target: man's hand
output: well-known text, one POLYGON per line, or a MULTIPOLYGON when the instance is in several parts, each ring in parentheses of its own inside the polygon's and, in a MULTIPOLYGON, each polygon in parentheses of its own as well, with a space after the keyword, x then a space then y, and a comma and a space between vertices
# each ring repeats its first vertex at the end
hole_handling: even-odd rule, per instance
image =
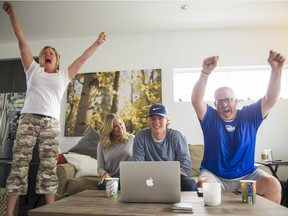
POLYGON ((219 56, 213 56, 208 58, 207 58, 203 61, 202 68, 202 72, 206 74, 210 74, 217 65, 217 64, 219 60, 219 56))
POLYGON ((184 168, 182 166, 180 170, 180 175, 187 177, 188 175, 184 172, 184 168))
POLYGON ((98 44, 99 45, 103 44, 106 40, 107 34, 106 36, 105 32, 101 32, 98 37, 96 41, 98 44))
POLYGON ((268 61, 273 71, 274 70, 282 70, 283 66, 284 66, 285 58, 281 53, 274 52, 273 50, 270 50, 269 55, 268 61))
POLYGON ((5 1, 3 4, 2 9, 9 15, 13 12, 14 8, 13 10, 13 5, 9 2, 5 1))

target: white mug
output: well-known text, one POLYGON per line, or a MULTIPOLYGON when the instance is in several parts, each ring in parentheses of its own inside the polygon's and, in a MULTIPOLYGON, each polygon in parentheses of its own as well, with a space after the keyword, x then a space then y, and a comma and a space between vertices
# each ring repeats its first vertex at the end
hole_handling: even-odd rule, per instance
POLYGON ((204 183, 202 184, 203 192, 203 198, 205 205, 214 206, 220 205, 221 203, 221 187, 220 183, 204 183))

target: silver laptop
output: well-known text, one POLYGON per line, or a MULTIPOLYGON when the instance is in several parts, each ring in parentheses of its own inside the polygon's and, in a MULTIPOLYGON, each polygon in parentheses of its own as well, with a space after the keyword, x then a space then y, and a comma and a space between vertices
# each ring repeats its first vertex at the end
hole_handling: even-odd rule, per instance
POLYGON ((155 161, 151 162, 129 161, 121 161, 120 164, 120 200, 123 202, 136 202, 159 203, 171 203, 180 202, 181 198, 180 175, 180 165, 179 161, 155 161))

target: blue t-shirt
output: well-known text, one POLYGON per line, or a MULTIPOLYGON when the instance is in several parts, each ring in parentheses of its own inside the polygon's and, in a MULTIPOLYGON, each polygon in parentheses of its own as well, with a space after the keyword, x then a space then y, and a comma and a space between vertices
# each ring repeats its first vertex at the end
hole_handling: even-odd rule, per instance
POLYGON ((132 157, 134 161, 180 161, 180 166, 184 169, 181 171, 189 176, 191 172, 191 166, 190 155, 188 145, 186 138, 180 131, 168 128, 166 134, 164 138, 161 142, 155 142, 151 134, 151 128, 147 128, 143 129, 136 133, 134 140, 133 149, 133 153, 132 157))
POLYGON ((261 99, 256 102, 248 106, 244 106, 241 110, 237 110, 237 114, 236 119, 231 122, 224 122, 219 116, 217 110, 213 109, 211 106, 207 105, 207 111, 202 121, 200 122, 204 137, 204 145, 205 145, 202 163, 200 169, 206 169, 212 172, 216 175, 223 178, 230 179, 240 178, 241 177, 251 173, 256 170, 254 162, 256 139, 257 130, 263 121, 261 107, 261 99))

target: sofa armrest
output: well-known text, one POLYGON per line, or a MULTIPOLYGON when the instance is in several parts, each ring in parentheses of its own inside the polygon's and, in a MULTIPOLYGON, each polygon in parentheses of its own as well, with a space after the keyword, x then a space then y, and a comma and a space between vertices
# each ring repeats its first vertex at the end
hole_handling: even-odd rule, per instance
POLYGON ((75 167, 71 164, 69 163, 65 163, 63 164, 58 164, 57 167, 58 186, 57 195, 56 193, 56 198, 57 200, 62 198, 66 196, 66 192, 68 183, 68 179, 69 180, 75 177, 76 171, 75 167))
POLYGON ((271 175, 273 175, 270 169, 268 169, 270 168, 262 164, 260 164, 256 162, 254 165, 258 168, 256 169, 260 169, 266 172, 271 175))

